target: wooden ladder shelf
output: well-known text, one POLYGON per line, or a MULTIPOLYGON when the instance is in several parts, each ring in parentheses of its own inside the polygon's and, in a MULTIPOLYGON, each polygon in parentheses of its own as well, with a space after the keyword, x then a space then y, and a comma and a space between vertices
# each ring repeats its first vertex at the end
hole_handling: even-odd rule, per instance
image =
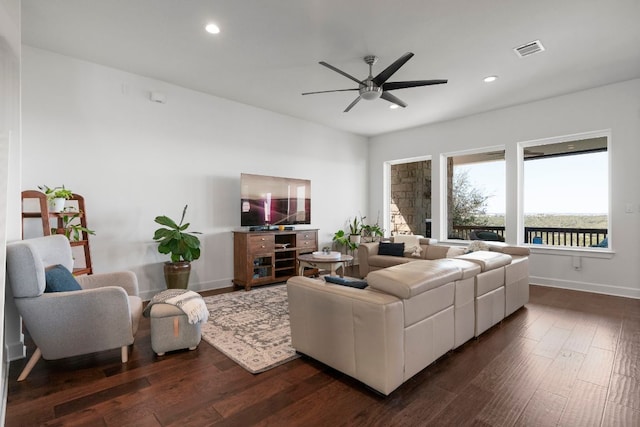
MULTIPOLYGON (((72 208, 62 212, 50 212, 49 205, 46 196, 43 192, 36 190, 26 190, 22 192, 22 238, 25 239, 25 219, 29 219, 40 218, 42 225, 42 235, 47 236, 53 234, 64 234, 65 230, 65 224, 71 217, 76 216, 72 221, 87 230, 87 222, 84 197, 74 193, 68 201, 72 208), (38 210, 32 211, 25 211, 25 203, 32 207, 37 203, 29 200, 34 198, 37 202, 38 210)), ((74 268, 73 275, 93 274, 89 244, 89 234, 85 231, 80 231, 79 240, 70 239, 72 250, 76 247, 81 247, 84 260, 84 266, 78 268, 74 268)), ((79 251, 74 251, 74 256, 76 259, 79 251)))

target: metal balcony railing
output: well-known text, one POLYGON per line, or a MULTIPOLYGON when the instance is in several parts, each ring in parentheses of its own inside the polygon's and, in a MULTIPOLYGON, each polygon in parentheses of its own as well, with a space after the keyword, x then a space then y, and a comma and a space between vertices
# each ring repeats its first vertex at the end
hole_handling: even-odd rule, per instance
MULTIPOLYGON (((544 227, 525 227, 524 240, 524 244, 539 244, 553 246, 584 247, 607 247, 608 229, 578 228, 544 227)), ((473 234, 484 231, 495 233, 499 238, 504 238, 505 227, 499 226, 463 226, 453 225, 453 233, 449 238, 457 238, 465 240, 472 240, 473 234)))

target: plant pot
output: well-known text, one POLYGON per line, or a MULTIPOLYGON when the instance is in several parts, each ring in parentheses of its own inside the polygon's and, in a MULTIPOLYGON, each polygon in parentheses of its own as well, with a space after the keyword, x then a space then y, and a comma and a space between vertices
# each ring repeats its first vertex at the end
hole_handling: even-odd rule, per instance
POLYGON ((49 201, 49 208, 51 212, 60 212, 64 210, 66 199, 64 198, 54 198, 49 201))
POLYGON ((361 236, 359 235, 350 235, 349 238, 350 242, 353 243, 359 244, 361 240, 361 236))
POLYGON ((187 289, 191 268, 190 262, 186 261, 179 262, 165 262, 164 267, 164 273, 166 284, 168 289, 187 289))

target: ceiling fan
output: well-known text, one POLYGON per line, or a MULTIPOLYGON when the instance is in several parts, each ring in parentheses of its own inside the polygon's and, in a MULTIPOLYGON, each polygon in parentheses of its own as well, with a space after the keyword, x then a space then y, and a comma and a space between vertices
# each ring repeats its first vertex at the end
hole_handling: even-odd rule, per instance
POLYGON ((381 72, 377 76, 373 77, 372 72, 373 65, 377 62, 378 58, 372 55, 368 55, 364 57, 364 61, 369 65, 369 75, 365 80, 360 80, 341 70, 323 61, 318 63, 350 79, 359 84, 358 88, 321 91, 301 93, 305 95, 323 93, 347 91, 359 91, 359 95, 352 103, 348 105, 344 112, 350 111, 361 99, 370 100, 381 98, 401 107, 406 108, 407 104, 389 92, 392 90, 431 85, 444 84, 449 80, 418 80, 412 81, 386 82, 390 77, 410 59, 415 55, 411 52, 407 52, 381 72))

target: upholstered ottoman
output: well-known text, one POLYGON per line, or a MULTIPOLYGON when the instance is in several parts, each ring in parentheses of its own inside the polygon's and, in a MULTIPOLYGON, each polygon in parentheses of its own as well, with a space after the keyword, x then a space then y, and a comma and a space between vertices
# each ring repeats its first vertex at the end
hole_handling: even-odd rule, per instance
POLYGON ((162 303, 156 303, 151 308, 150 313, 152 350, 159 356, 163 356, 168 351, 183 349, 195 350, 201 339, 201 323, 189 324, 187 315, 178 307, 174 305, 162 303))

